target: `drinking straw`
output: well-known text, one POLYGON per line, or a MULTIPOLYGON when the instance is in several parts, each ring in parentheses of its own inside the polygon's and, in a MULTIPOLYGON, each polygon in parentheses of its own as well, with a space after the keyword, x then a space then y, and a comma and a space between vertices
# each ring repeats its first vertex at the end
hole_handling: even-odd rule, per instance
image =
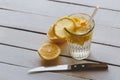
POLYGON ((86 27, 87 27, 91 24, 90 23, 95 15, 97 11, 99 8, 99 6, 96 6, 91 16, 90 15, 90 19, 89 19, 86 27))

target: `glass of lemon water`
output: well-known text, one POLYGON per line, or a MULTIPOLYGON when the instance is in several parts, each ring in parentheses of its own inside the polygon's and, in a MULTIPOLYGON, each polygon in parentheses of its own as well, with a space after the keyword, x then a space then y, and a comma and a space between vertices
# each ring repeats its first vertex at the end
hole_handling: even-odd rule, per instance
POLYGON ((83 13, 74 13, 76 14, 72 14, 67 17, 69 17, 73 20, 75 24, 74 26, 74 30, 70 31, 69 29, 65 28, 64 29, 64 30, 66 34, 66 38, 69 51, 70 55, 75 59, 77 60, 81 60, 87 58, 89 56, 90 52, 91 42, 93 30, 95 25, 94 20, 91 20, 91 23, 90 21, 88 26, 88 21, 90 18, 91 17, 87 14, 83 13))

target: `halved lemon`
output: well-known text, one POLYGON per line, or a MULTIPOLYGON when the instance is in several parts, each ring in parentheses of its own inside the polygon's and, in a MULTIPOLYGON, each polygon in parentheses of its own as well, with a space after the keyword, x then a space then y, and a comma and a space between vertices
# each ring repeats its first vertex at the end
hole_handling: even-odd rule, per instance
POLYGON ((75 24, 75 22, 73 21, 74 20, 69 17, 65 16, 66 17, 63 17, 57 20, 57 22, 55 24, 54 29, 56 36, 60 37, 61 38, 65 38, 66 37, 65 33, 64 28, 67 28, 69 31, 74 32, 75 24))
POLYGON ((61 51, 60 47, 58 45, 51 43, 46 43, 42 45, 41 46, 38 50, 38 54, 44 59, 47 60, 51 60, 55 59, 60 55, 61 51))
POLYGON ((65 39, 63 38, 57 37, 54 32, 55 32, 54 29, 54 25, 52 25, 48 31, 47 36, 52 42, 57 43, 61 43, 65 42, 65 39))

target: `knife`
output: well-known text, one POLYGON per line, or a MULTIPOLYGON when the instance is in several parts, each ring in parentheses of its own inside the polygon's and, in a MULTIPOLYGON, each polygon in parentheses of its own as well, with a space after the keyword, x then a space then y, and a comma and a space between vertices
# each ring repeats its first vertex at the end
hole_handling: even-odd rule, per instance
POLYGON ((106 70, 108 67, 108 65, 104 63, 82 63, 84 64, 79 64, 67 65, 69 64, 61 65, 53 66, 47 67, 43 67, 45 66, 34 68, 28 71, 28 73, 39 72, 53 71, 62 71, 69 70, 73 71, 84 70, 106 70))

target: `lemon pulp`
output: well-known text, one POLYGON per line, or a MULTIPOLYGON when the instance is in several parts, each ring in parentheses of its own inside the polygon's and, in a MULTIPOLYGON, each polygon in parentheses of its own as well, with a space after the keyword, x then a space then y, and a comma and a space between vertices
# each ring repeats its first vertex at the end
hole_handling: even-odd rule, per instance
POLYGON ((41 46, 38 50, 39 55, 44 59, 47 60, 51 60, 57 58, 60 54, 61 51, 58 45, 51 43, 45 43, 42 45, 41 46))

